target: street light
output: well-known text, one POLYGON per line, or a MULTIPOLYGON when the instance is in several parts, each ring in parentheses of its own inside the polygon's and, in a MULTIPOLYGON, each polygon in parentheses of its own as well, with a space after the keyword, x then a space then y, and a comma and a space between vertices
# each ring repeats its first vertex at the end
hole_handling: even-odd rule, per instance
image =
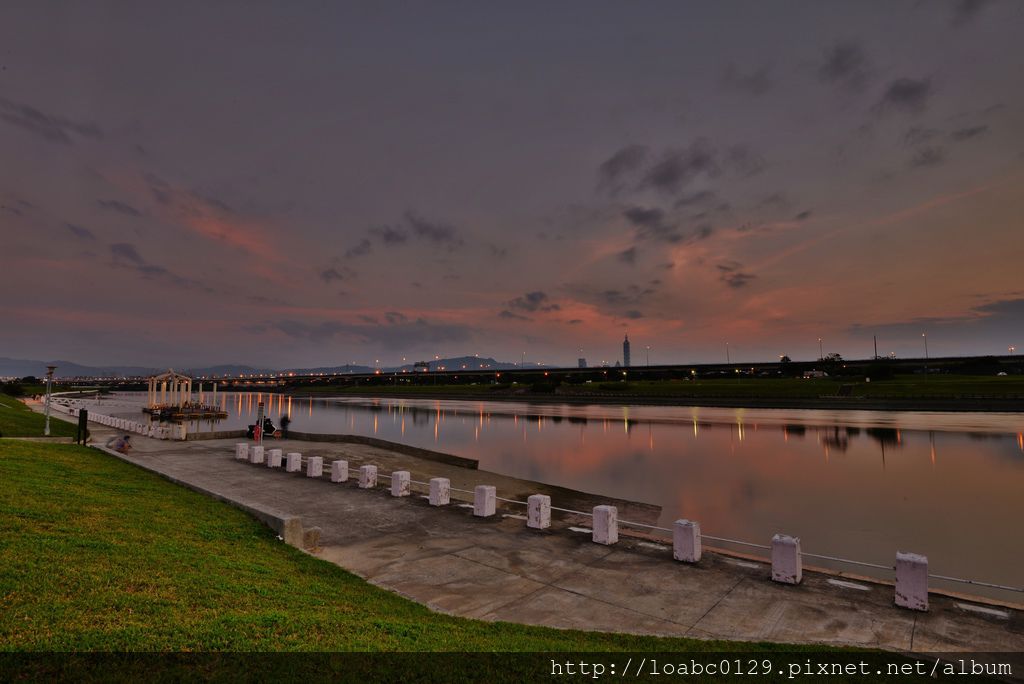
POLYGON ((47 380, 46 391, 45 414, 45 422, 44 435, 48 437, 50 436, 50 416, 51 406, 52 384, 53 374, 56 367, 55 365, 49 365, 47 368, 47 372, 46 376, 47 380))
POLYGON ((1009 354, 1012 355, 1014 354, 1015 350, 1015 346, 1012 346, 1012 345, 1008 347, 1009 354))
POLYGON ((650 345, 646 345, 646 365, 648 366, 650 365, 649 361, 649 357, 650 349, 651 349, 650 345))
POLYGON ((727 341, 725 344, 727 359, 727 364, 731 364, 730 354, 729 349, 729 344, 727 341))
POLYGON ((925 357, 926 361, 930 360, 929 359, 928 345, 927 338, 927 333, 922 333, 922 336, 924 341, 925 357))
POLYGON ((818 338, 819 350, 819 360, 825 359, 824 358, 822 346, 822 338, 820 337, 818 338))

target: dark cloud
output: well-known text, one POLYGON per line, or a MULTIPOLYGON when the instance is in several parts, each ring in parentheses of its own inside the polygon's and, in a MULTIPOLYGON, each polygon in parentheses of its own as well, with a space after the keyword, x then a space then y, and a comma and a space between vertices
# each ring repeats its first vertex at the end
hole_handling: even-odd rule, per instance
POLYGON ((463 241, 454 227, 448 224, 427 220, 411 212, 406 212, 404 217, 412 232, 416 236, 436 245, 445 246, 451 249, 462 245, 463 241))
POLYGON ((920 150, 915 153, 908 162, 909 166, 913 168, 930 167, 941 165, 946 159, 944 150, 940 147, 928 147, 920 150))
POLYGON ((655 239, 671 243, 680 242, 683 238, 676 225, 667 222, 665 212, 658 208, 630 207, 623 212, 624 217, 636 228, 638 237, 642 239, 655 239))
POLYGON ((722 79, 723 84, 730 88, 756 96, 761 96, 768 92, 775 86, 770 74, 770 66, 763 66, 749 73, 743 73, 731 62, 727 67, 722 79))
POLYGON ((891 81, 875 107, 876 111, 882 113, 893 111, 900 111, 915 114, 920 114, 925 110, 932 92, 931 80, 927 78, 918 79, 910 78, 901 78, 891 81))
POLYGON ((372 246, 369 240, 364 238, 359 242, 345 252, 344 257, 348 259, 358 258, 369 254, 372 250, 372 246))
POLYGON ((799 221, 804 221, 808 219, 812 214, 811 210, 806 210, 801 212, 794 216, 794 220, 799 221))
POLYGON ((639 310, 631 309, 623 312, 623 317, 630 319, 638 319, 643 317, 643 314, 639 310))
POLYGON ((729 170, 737 174, 741 177, 749 177, 757 174, 763 171, 767 164, 764 158, 755 150, 751 146, 744 144, 730 146, 726 156, 726 164, 729 170))
POLYGON ((399 324, 407 322, 408 320, 407 316, 399 312, 386 312, 384 315, 386 321, 390 324, 399 324))
POLYGON ((948 137, 955 141, 960 142, 975 138, 986 133, 989 129, 989 125, 980 125, 978 126, 962 128, 951 132, 948 137))
POLYGON ((927 143, 932 140, 942 135, 941 131, 924 127, 914 126, 907 130, 903 137, 904 143, 909 146, 915 146, 927 143))
POLYGON ((560 309, 559 305, 551 302, 549 297, 544 291, 533 291, 509 301, 507 305, 509 309, 514 309, 529 312, 542 312, 555 311, 560 309))
POLYGON ((647 147, 634 144, 622 148, 601 164, 598 169, 598 189, 609 194, 614 194, 620 191, 626 178, 640 169, 647 160, 649 151, 647 147))
POLYGON ((409 237, 408 233, 404 230, 400 228, 395 228, 388 226, 380 226, 382 227, 371 228, 368 232, 379 239, 384 244, 393 245, 405 243, 409 237))
POLYGON ((698 139, 685 149, 670 149, 665 151, 656 162, 646 171, 639 185, 640 189, 650 188, 665 194, 678 194, 693 180, 702 175, 714 177, 720 173, 720 166, 715 149, 707 139, 698 139))
POLYGON ((617 259, 623 263, 634 265, 636 261, 637 251, 635 246, 622 251, 617 254, 617 259))
POLYGON ((757 206, 760 208, 769 208, 783 210, 787 210, 791 208, 793 203, 785 193, 781 192, 776 192, 762 199, 757 206))
POLYGON ((343 281, 347 280, 347 276, 341 272, 335 267, 330 267, 320 271, 319 276, 325 283, 330 284, 335 281, 343 281))
POLYGON ((340 339, 348 343, 390 352, 425 348, 443 344, 466 342, 472 338, 472 329, 456 324, 435 323, 422 318, 418 319, 386 324, 361 322, 324 321, 317 323, 289 320, 266 322, 246 327, 249 332, 277 331, 291 338, 314 343, 325 343, 340 339))
POLYGON ((95 236, 92 231, 84 227, 69 223, 65 223, 65 227, 76 237, 85 240, 95 240, 95 236))
POLYGON ((100 208, 127 216, 135 217, 139 217, 142 215, 139 210, 132 206, 117 200, 97 200, 97 204, 100 208))
POLYGON ((533 320, 528 317, 514 313, 506 309, 499 312, 499 317, 501 318, 513 320, 521 320, 526 321, 533 320))
POLYGON ((953 13, 951 17, 951 23, 955 26, 963 26, 972 22, 981 12, 984 8, 990 4, 990 0, 958 0, 953 7, 953 13))
POLYGON ((680 197, 675 203, 675 207, 679 208, 696 205, 705 205, 714 202, 717 197, 716 191, 706 190, 702 190, 680 197))
POLYGON ((108 246, 113 259, 112 266, 133 270, 145 279, 159 280, 167 284, 178 288, 200 290, 207 293, 212 293, 214 289, 196 280, 182 277, 161 266, 149 262, 142 257, 135 246, 129 243, 115 243, 108 246))
POLYGON ((74 143, 75 136, 98 140, 103 138, 103 133, 96 124, 78 122, 65 118, 46 114, 30 106, 12 101, 5 98, 0 98, 0 119, 14 126, 19 127, 47 141, 69 145, 74 143))
POLYGON ((720 272, 720 280, 732 288, 740 288, 744 287, 757 276, 741 271, 742 265, 735 262, 725 262, 727 263, 718 264, 717 268, 720 272))
POLYGON ((819 79, 823 82, 839 85, 853 91, 862 91, 870 78, 870 70, 865 52, 859 43, 851 41, 844 41, 836 44, 826 50, 818 70, 819 79))

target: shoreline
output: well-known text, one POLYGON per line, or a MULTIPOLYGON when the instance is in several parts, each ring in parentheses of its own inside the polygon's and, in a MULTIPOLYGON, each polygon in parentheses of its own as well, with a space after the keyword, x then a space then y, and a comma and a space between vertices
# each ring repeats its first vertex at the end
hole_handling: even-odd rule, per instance
POLYGON ((1024 399, 967 399, 949 398, 867 399, 830 397, 808 398, 776 398, 656 397, 648 395, 615 394, 573 395, 558 395, 531 393, 489 396, 480 394, 378 392, 348 393, 298 393, 284 392, 286 396, 301 399, 375 398, 502 402, 542 404, 597 405, 605 406, 632 405, 725 408, 832 410, 857 410, 887 412, 898 411, 1000 413, 1024 413, 1024 399))

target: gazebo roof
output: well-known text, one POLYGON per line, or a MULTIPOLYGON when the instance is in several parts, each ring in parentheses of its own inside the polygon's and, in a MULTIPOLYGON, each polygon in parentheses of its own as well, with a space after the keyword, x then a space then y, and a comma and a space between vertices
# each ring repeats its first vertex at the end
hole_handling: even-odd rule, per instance
POLYGON ((192 378, 183 374, 177 373, 170 368, 166 373, 159 374, 151 377, 150 380, 157 381, 157 382, 182 380, 191 381, 192 378))

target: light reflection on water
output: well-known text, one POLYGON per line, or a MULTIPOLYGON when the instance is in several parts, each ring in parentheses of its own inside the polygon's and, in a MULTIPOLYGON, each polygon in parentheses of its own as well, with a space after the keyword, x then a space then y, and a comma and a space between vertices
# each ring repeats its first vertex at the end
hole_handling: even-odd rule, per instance
MULTIPOLYGON (((233 393, 217 397, 230 417, 215 424, 191 425, 191 430, 236 429, 254 422, 260 400, 275 423, 288 413, 295 431, 367 435, 478 459, 480 468, 520 478, 662 506, 660 525, 669 527, 677 517, 698 520, 707 534, 767 544, 776 531, 800 536, 804 551, 890 565, 897 550, 920 552, 930 557, 932 572, 1019 586, 1024 584, 1024 544, 1018 527, 1024 516, 1024 418, 1020 414, 924 413, 726 409, 675 407, 530 405, 514 403, 389 399, 309 399, 262 393, 233 393)), ((1022 601, 1021 594, 1003 594, 1004 598, 1022 601)))

